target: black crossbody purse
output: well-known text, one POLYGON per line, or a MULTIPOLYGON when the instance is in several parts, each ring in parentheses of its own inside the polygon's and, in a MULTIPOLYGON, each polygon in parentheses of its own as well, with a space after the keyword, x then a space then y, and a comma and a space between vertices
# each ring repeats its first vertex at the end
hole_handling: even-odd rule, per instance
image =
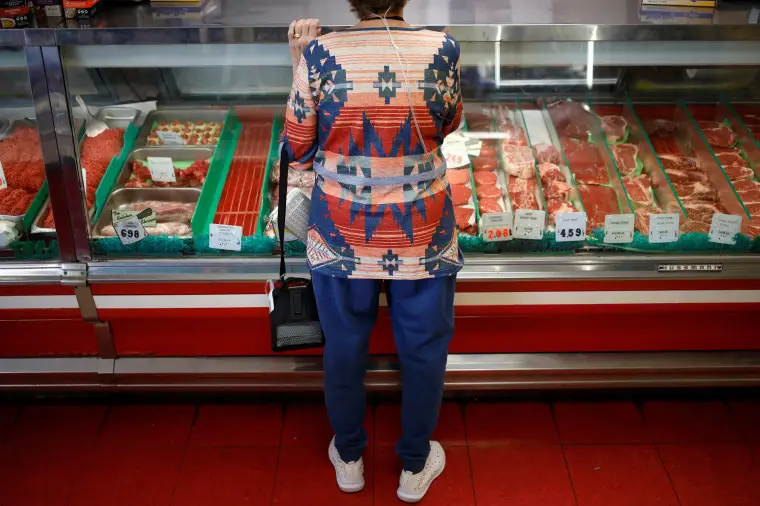
POLYGON ((280 245, 280 266, 279 279, 275 284, 270 296, 272 303, 270 315, 271 346, 274 352, 321 347, 324 345, 324 336, 319 319, 315 296, 311 280, 306 278, 286 278, 285 251, 284 245, 288 174, 289 170, 289 159, 287 150, 283 145, 280 162, 278 221, 278 233, 280 245))

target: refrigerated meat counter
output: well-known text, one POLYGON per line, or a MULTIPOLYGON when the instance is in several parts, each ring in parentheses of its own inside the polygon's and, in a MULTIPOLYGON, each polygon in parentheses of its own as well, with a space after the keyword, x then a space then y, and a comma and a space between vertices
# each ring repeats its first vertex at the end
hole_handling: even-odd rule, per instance
MULTIPOLYGON (((408 20, 451 33, 460 43, 464 121, 442 147, 466 266, 458 277, 455 332, 447 374, 448 389, 649 387, 654 386, 758 385, 760 334, 755 329, 760 300, 760 123, 758 27, 749 23, 749 6, 715 11, 711 25, 650 24, 641 18, 637 2, 553 1, 550 20, 543 9, 508 12, 474 0, 431 14, 415 2, 409 5, 408 20)), ((254 16, 238 2, 214 2, 214 24, 183 23, 145 5, 110 5, 91 28, 41 27, 4 38, 0 70, 28 80, 25 96, 0 96, 0 115, 10 125, 23 125, 39 142, 18 143, 0 130, 0 162, 11 175, 6 192, 15 188, 13 171, 21 149, 35 156, 38 178, 49 192, 6 219, 9 239, 0 251, 0 389, 319 389, 321 360, 313 350, 275 356, 270 349, 266 284, 279 270, 271 214, 277 208, 278 144, 291 75, 286 26, 282 11, 254 16)), ((398 383, 392 332, 384 306, 370 345, 370 388, 394 388, 398 383)), ((303 243, 290 233, 286 247, 290 272, 306 274, 303 243)), ((289 194, 308 195, 315 181, 312 172, 288 173, 289 194)), ((347 11, 322 20, 327 33, 351 22, 347 11)), ((433 71, 421 83, 435 99, 444 84, 433 71)))

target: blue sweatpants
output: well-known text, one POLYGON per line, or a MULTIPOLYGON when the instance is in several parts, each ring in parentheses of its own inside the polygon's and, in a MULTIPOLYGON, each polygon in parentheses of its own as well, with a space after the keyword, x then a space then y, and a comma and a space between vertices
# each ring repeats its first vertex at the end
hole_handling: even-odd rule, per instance
MULTIPOLYGON (((421 280, 394 280, 386 282, 386 293, 402 375, 402 436, 395 447, 405 470, 416 473, 422 471, 429 452, 429 441, 437 423, 441 403, 448 348, 454 329, 454 309, 455 275, 421 280)), ((360 459, 367 442, 367 437, 363 427, 366 405, 364 386, 370 333, 377 319, 381 280, 372 280, 337 278, 313 272, 313 283, 322 327, 325 334, 324 363, 325 395, 329 418, 336 436, 336 446, 343 461, 351 462, 360 459)))

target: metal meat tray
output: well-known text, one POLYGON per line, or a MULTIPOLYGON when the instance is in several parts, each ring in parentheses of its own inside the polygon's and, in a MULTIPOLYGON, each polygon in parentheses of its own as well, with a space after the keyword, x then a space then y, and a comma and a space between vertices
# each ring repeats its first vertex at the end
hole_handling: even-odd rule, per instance
POLYGON ((165 109, 153 111, 147 116, 139 132, 135 143, 135 147, 145 147, 147 144, 147 139, 152 131, 156 123, 178 121, 183 122, 197 122, 199 121, 224 123, 228 114, 228 109, 165 109))
POLYGON ((97 223, 91 229, 93 238, 100 238, 105 237, 99 234, 103 228, 111 224, 111 211, 124 204, 159 200, 164 201, 182 203, 197 203, 200 197, 201 189, 191 188, 122 188, 113 192, 109 197, 97 223))
POLYGON ((162 146, 160 147, 147 147, 136 149, 130 153, 120 171, 114 186, 115 189, 122 188, 130 178, 132 171, 131 169, 133 160, 145 160, 149 157, 170 157, 173 161, 186 162, 193 162, 199 160, 210 160, 213 156, 213 149, 208 147, 183 147, 179 146, 173 147, 162 146))
POLYGON ((95 116, 95 118, 106 123, 111 128, 121 128, 126 130, 131 124, 136 123, 140 115, 140 111, 137 109, 119 106, 109 106, 100 109, 95 116))
POLYGON ((30 231, 31 235, 35 235, 50 236, 55 237, 56 233, 56 229, 43 228, 40 224, 48 212, 52 212, 51 207, 51 203, 50 198, 47 198, 33 222, 30 231))

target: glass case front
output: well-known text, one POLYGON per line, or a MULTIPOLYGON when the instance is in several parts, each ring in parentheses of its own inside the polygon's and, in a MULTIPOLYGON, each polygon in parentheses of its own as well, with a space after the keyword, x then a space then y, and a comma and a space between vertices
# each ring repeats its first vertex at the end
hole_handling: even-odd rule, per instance
MULTIPOLYGON (((760 99, 757 95, 759 57, 754 42, 488 42, 467 40, 467 31, 450 28, 462 45, 461 76, 465 106, 464 125, 443 144, 461 245, 465 252, 557 252, 606 251, 716 253, 760 251, 755 237, 760 231, 760 99)), ((78 138, 84 204, 87 208, 93 257, 100 259, 149 256, 270 255, 276 247, 273 213, 278 203, 278 146, 284 106, 292 79, 287 45, 282 43, 253 44, 82 46, 61 47, 67 85, 75 118, 92 116, 78 138), (100 126, 94 136, 89 124, 100 126)), ((315 180, 313 173, 288 173, 288 192, 309 195, 315 180)), ((287 233, 287 251, 296 254, 305 250, 296 233, 287 233)))
POLYGON ((58 242, 56 238, 56 229, 51 208, 46 172, 24 49, 17 47, 0 47, 0 261, 54 259, 59 257, 58 242))

